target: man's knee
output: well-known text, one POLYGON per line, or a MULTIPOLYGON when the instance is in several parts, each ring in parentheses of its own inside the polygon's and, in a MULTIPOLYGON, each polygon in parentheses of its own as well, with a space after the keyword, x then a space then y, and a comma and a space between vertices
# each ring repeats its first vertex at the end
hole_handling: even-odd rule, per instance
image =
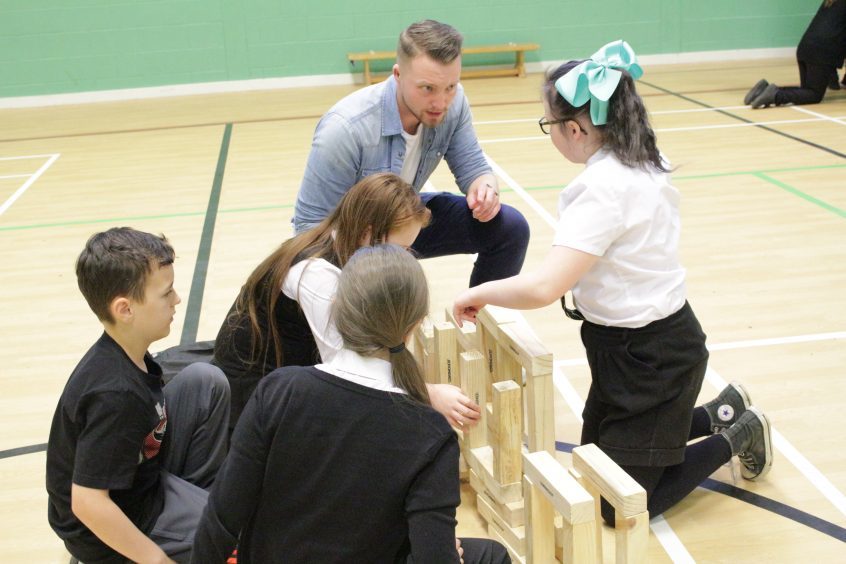
POLYGON ((516 246, 520 246, 526 248, 528 245, 530 234, 530 228, 526 219, 520 211, 510 206, 502 205, 500 212, 501 218, 501 228, 504 235, 516 246))

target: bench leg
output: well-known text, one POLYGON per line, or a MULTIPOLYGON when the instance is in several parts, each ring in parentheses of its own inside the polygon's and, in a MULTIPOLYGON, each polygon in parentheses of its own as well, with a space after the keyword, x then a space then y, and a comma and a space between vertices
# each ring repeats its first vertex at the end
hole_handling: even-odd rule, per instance
POLYGON ((517 76, 521 77, 525 77, 524 60, 524 51, 516 51, 516 62, 515 67, 517 70, 517 76))
POLYGON ((365 86, 367 86, 371 84, 370 60, 365 60, 364 63, 364 82, 365 86))

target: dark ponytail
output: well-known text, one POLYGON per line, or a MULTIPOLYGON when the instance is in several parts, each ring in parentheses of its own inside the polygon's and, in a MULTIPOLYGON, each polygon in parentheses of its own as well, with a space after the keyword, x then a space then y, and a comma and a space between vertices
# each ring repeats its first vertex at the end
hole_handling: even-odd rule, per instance
MULTIPOLYGON (((657 147, 656 138, 641 98, 637 93, 631 75, 622 69, 617 69, 623 73, 616 90, 609 100, 607 124, 594 126, 602 136, 603 146, 610 151, 624 164, 633 168, 652 169, 663 172, 670 171, 661 157, 657 147)), ((558 92, 555 87, 555 82, 584 61, 570 61, 548 71, 543 90, 553 118, 557 120, 569 120, 590 113, 590 102, 577 108, 568 103, 558 92)))

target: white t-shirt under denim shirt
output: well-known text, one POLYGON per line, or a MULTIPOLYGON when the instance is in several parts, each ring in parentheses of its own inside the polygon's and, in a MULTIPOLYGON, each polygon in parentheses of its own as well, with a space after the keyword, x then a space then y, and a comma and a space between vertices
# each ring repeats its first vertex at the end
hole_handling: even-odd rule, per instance
POLYGON ((559 219, 553 244, 578 250, 600 257, 595 265, 577 282, 572 291, 575 304, 586 320, 600 325, 637 328, 675 313, 684 305, 686 297, 685 272, 679 261, 678 252, 680 230, 679 193, 670 183, 670 174, 650 169, 646 170, 624 166, 610 151, 600 149, 587 161, 585 170, 566 186, 559 196, 559 219))

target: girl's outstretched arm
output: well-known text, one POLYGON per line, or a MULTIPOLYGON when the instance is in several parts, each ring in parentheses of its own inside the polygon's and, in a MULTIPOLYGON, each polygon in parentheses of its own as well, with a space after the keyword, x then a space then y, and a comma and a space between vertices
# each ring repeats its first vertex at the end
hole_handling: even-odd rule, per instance
POLYGON ((464 319, 475 323, 476 313, 483 307, 488 304, 515 309, 533 309, 543 307, 556 301, 574 286, 579 279, 595 264, 599 257, 594 255, 567 247, 553 246, 540 267, 529 273, 522 273, 512 277, 487 283, 465 290, 456 298, 453 308, 453 315, 460 325, 464 319))

